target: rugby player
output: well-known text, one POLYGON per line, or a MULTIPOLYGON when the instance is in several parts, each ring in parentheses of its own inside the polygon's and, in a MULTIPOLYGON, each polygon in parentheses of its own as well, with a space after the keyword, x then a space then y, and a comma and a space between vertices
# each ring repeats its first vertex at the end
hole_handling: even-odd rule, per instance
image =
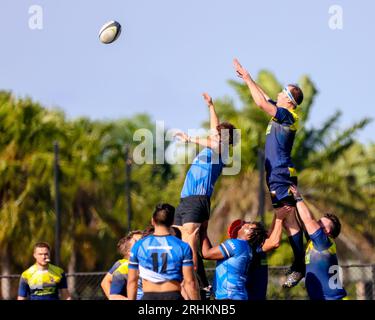
POLYGON ((28 298, 31 300, 59 300, 60 296, 64 300, 70 300, 71 298, 68 290, 66 277, 64 271, 59 267, 49 263, 50 259, 50 247, 48 243, 44 242, 39 242, 35 244, 33 251, 33 256, 35 259, 35 264, 22 273, 20 280, 18 292, 18 300, 25 300, 28 298))
POLYGON ((310 239, 307 245, 305 258, 306 266, 305 285, 309 296, 311 300, 343 300, 347 295, 341 281, 341 274, 336 253, 336 248, 335 239, 340 233, 341 229, 341 225, 337 216, 328 212, 320 219, 316 220, 304 201, 296 186, 292 186, 291 191, 294 195, 299 213, 309 235, 310 239))
MULTIPOLYGON (((101 286, 107 298, 110 299, 111 284, 113 280, 113 274, 117 269, 117 274, 116 278, 118 283, 123 283, 123 287, 117 295, 126 296, 126 286, 127 268, 130 250, 134 243, 139 240, 143 236, 143 232, 139 230, 131 231, 127 236, 120 239, 117 244, 117 249, 119 253, 123 258, 115 262, 114 264, 107 273, 101 282, 101 286)), ((112 299, 116 298, 113 295, 112 299)))
MULTIPOLYGON (((174 225, 181 226, 182 238, 186 243, 188 237, 199 227, 201 233, 207 227, 210 214, 210 199, 213 192, 215 183, 221 174, 224 166, 221 152, 223 147, 228 147, 233 144, 235 127, 231 124, 227 122, 219 122, 212 99, 207 93, 203 93, 203 97, 209 109, 210 117, 210 134, 207 138, 191 137, 184 133, 177 133, 176 136, 179 136, 183 141, 197 144, 205 147, 194 159, 187 173, 181 193, 181 197, 180 202, 176 210, 174 225)), ((205 272, 202 259, 200 253, 200 246, 198 246, 197 253, 193 251, 193 259, 198 278, 202 288, 208 288, 209 284, 205 272)))
MULTIPOLYGON (((291 153, 297 128, 298 118, 296 111, 297 106, 301 104, 303 100, 303 91, 296 85, 288 85, 278 94, 276 102, 271 100, 260 87, 252 78, 246 69, 235 59, 234 64, 237 74, 246 83, 255 102, 261 109, 272 117, 266 131, 265 158, 266 181, 271 197, 272 203, 274 208, 289 206, 295 207, 295 202, 290 190, 290 186, 297 183, 296 171, 291 158, 291 153)), ((288 216, 284 223, 294 255, 294 261, 288 273, 287 280, 282 287, 290 288, 296 285, 303 278, 305 271, 304 257, 303 234, 302 229, 298 222, 296 213, 288 216)))
MULTIPOLYGON (((193 300, 198 299, 198 288, 196 287, 193 269, 192 250, 189 244, 172 235, 170 227, 173 224, 175 208, 167 203, 156 206, 150 223, 155 227, 153 233, 135 243, 130 253, 128 277, 127 291, 129 300, 135 300, 137 291, 137 286, 138 278, 141 277, 143 286, 143 295, 142 300, 183 300, 181 293, 181 282, 184 281, 184 288, 189 298, 193 300)), ((188 237, 187 241, 193 245, 193 242, 188 237)), ((196 237, 193 232, 192 236, 196 237)))
POLYGON ((204 236, 202 248, 203 258, 211 260, 217 260, 214 282, 214 292, 216 300, 248 300, 247 283, 248 269, 256 251, 266 252, 277 248, 280 244, 283 221, 294 210, 289 207, 283 207, 275 210, 275 217, 272 230, 269 238, 267 232, 260 222, 248 222, 242 221, 237 232, 237 239, 229 239, 217 246, 213 247, 212 246, 206 232, 204 236))

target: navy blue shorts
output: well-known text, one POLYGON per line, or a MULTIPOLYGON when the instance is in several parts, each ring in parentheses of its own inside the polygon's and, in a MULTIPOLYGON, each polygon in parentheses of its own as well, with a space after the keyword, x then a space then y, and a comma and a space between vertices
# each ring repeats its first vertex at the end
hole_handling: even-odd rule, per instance
POLYGON ((291 170, 288 168, 277 168, 272 170, 271 174, 266 178, 270 194, 273 207, 276 208, 281 207, 286 204, 288 205, 295 206, 296 203, 292 194, 290 191, 290 185, 296 185, 297 187, 298 181, 297 176, 291 174, 291 170))

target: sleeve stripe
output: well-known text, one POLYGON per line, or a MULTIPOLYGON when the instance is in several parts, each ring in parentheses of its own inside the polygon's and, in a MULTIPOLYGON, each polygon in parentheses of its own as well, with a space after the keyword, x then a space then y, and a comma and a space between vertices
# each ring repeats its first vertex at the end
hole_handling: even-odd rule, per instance
POLYGON ((130 260, 129 265, 131 265, 138 266, 138 262, 131 262, 130 260))
POLYGON ((188 260, 183 260, 183 264, 184 263, 192 262, 194 260, 190 259, 188 260))
POLYGON ((224 244, 223 242, 221 245, 220 243, 221 248, 225 251, 227 257, 228 256, 229 258, 230 255, 227 249, 224 244))

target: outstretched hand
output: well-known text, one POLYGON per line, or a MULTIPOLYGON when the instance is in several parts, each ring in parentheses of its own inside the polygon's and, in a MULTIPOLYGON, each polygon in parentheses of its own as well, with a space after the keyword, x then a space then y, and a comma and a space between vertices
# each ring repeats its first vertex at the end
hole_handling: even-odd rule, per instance
POLYGON ((233 61, 236 73, 237 73, 237 76, 246 81, 250 79, 250 76, 247 70, 239 63, 238 59, 235 58, 233 61))
POLYGON ((184 142, 188 142, 190 141, 190 137, 185 133, 181 131, 180 131, 176 133, 175 132, 174 137, 176 137, 180 139, 180 140, 184 142))
POLYGON ((213 106, 213 102, 211 96, 207 93, 203 93, 203 96, 206 103, 209 107, 212 106, 213 106))

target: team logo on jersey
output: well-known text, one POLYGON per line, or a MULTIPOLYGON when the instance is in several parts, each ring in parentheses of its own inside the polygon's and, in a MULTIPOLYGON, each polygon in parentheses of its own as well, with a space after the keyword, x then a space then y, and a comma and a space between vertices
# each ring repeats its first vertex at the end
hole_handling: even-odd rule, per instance
POLYGON ((235 244, 233 242, 229 241, 228 243, 230 247, 234 250, 235 250, 235 244))

